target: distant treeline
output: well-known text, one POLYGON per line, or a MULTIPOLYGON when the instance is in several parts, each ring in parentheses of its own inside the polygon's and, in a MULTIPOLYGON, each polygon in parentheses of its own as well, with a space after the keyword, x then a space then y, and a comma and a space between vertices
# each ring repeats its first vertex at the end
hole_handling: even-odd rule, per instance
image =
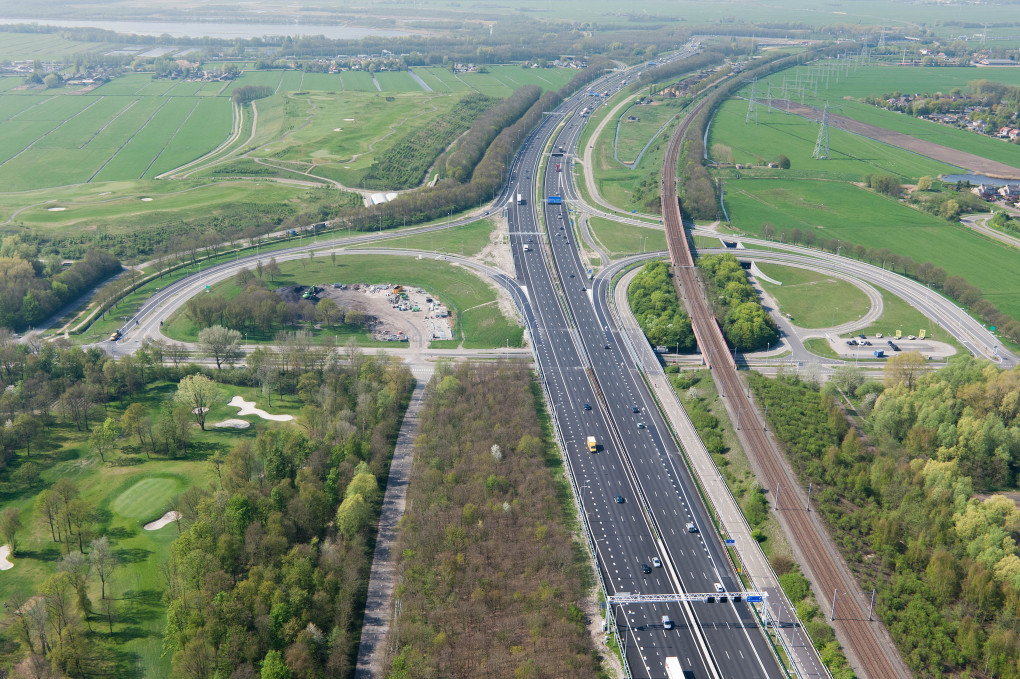
POLYGON ((273 88, 265 85, 247 85, 236 88, 232 93, 231 97, 234 102, 241 105, 249 103, 253 101, 271 96, 274 92, 273 88))

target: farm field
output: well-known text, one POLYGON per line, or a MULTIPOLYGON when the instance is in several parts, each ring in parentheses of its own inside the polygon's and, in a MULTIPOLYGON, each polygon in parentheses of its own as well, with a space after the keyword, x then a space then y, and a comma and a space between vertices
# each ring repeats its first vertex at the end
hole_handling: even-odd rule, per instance
POLYGON ((1020 318, 1020 272, 1015 265, 1015 253, 970 230, 907 207, 891 199, 847 183, 822 181, 788 181, 765 179, 743 179, 726 182, 726 204, 733 226, 747 232, 761 234, 765 224, 772 224, 780 231, 794 229, 811 230, 821 237, 842 239, 848 242, 874 248, 887 248, 894 253, 911 256, 917 262, 928 261, 943 268, 951 275, 958 275, 982 290, 986 298, 1007 314, 1020 318))
POLYGON ((718 110, 711 125, 709 135, 709 157, 716 162, 762 165, 775 160, 782 154, 791 160, 790 170, 771 170, 757 169, 739 172, 761 173, 769 176, 795 178, 821 178, 860 182, 866 174, 885 173, 894 174, 913 184, 921 176, 953 172, 953 167, 922 156, 834 128, 830 128, 830 160, 819 160, 812 157, 818 132, 818 123, 793 115, 763 107, 758 112, 758 124, 746 123, 747 101, 738 99, 725 102, 718 110))
POLYGON ((98 42, 86 42, 74 40, 68 40, 55 33, 30 33, 0 32, 0 61, 25 60, 35 59, 46 60, 54 60, 80 53, 97 52, 111 48, 109 44, 98 42))
POLYGON ((800 328, 825 328, 856 320, 870 309, 869 299, 859 288, 846 281, 808 270, 771 264, 758 263, 759 269, 769 277, 782 283, 780 287, 759 278, 759 284, 779 303, 779 311, 792 317, 792 322, 800 328))
MULTIPOLYGON (((954 67, 928 68, 875 64, 869 67, 862 67, 836 82, 831 77, 827 89, 820 83, 816 98, 813 91, 805 95, 804 103, 821 108, 827 101, 833 105, 843 105, 833 113, 874 125, 1015 166, 1020 168, 1020 148, 1005 141, 939 124, 843 98, 850 97, 859 99, 899 91, 905 93, 948 92, 956 86, 965 90, 969 81, 983 79, 1010 85, 1020 85, 1020 73, 1015 69, 989 69, 954 67)), ((796 77, 797 69, 791 69, 771 76, 773 96, 781 89, 784 76, 788 81, 796 77)), ((740 94, 747 97, 750 89, 746 88, 740 94)), ((801 66, 799 72, 803 75, 809 70, 801 66)))

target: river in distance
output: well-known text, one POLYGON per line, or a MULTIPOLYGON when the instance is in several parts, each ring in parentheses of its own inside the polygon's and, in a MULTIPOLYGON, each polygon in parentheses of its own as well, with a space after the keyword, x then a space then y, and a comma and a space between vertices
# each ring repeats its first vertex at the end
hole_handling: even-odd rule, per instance
POLYGON ((268 36, 297 36, 301 35, 316 36, 321 35, 330 39, 355 40, 371 36, 385 37, 407 35, 407 32, 356 26, 303 24, 293 23, 238 23, 216 22, 161 22, 134 20, 65 20, 0 18, 0 24, 34 24, 74 28, 98 28, 122 33, 149 36, 169 35, 176 38, 195 38, 206 37, 226 39, 246 39, 268 36))

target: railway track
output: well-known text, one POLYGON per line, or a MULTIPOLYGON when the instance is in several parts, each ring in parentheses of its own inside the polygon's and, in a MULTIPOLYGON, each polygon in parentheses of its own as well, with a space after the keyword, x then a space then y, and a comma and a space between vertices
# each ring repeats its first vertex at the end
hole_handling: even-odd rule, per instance
POLYGON ((836 550, 816 513, 806 509, 806 500, 793 472, 766 430, 765 423, 745 389, 719 327, 699 283, 690 246, 685 233, 678 197, 676 175, 679 153, 691 123, 704 106, 704 102, 693 109, 673 134, 667 149, 662 176, 662 206, 668 249, 682 299, 691 318, 694 333, 731 417, 741 412, 744 424, 738 434, 762 484, 772 493, 776 513, 804 569, 832 622, 856 672, 867 679, 906 679, 911 676, 882 622, 877 619, 869 622, 866 602, 848 567, 836 550), (833 592, 838 592, 833 612, 833 592))

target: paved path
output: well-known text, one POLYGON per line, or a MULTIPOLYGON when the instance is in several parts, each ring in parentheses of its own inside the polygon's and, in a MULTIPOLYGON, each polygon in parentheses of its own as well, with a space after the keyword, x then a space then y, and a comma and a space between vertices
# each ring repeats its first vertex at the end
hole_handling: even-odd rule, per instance
MULTIPOLYGON (((757 542, 751 536, 751 530, 710 455, 679 400, 659 361, 641 332, 628 303, 614 304, 613 309, 636 364, 645 373, 648 383, 671 427, 679 439, 691 468, 698 478, 709 502, 720 522, 723 536, 735 541, 734 547, 739 557, 738 566, 751 581, 751 589, 768 593, 768 617, 775 622, 787 654, 792 657, 799 677, 825 677, 829 676, 802 627, 792 625, 796 620, 795 610, 781 589, 776 576, 757 542)), ((626 300, 627 287, 638 269, 620 278, 612 294, 614 299, 626 300)))
MULTIPOLYGON (((987 223, 992 215, 987 214, 965 215, 960 221, 966 226, 989 237, 1013 247, 1020 248, 1020 238, 1003 231, 990 226, 987 223)), ((1017 213, 1013 212, 1011 216, 1015 217, 1017 213)))
POLYGON ((392 552, 398 522, 405 512, 407 487, 413 459, 413 448, 418 426, 418 414, 422 404, 424 391, 431 372, 431 365, 426 364, 413 371, 417 379, 398 437, 391 464, 380 516, 368 590, 363 624, 354 679, 366 679, 385 676, 384 664, 387 654, 386 642, 392 618, 392 598, 396 580, 396 555, 392 552))

